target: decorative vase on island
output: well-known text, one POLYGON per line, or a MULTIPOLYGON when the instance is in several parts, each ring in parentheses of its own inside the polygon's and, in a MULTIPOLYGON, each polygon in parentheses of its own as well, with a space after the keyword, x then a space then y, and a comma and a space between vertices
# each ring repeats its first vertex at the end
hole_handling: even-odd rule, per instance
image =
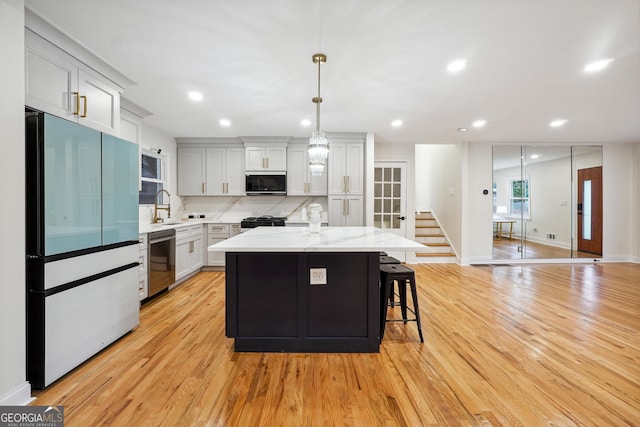
POLYGON ((309 228, 311 233, 320 233, 321 218, 322 206, 317 203, 313 203, 308 205, 308 216, 309 228))

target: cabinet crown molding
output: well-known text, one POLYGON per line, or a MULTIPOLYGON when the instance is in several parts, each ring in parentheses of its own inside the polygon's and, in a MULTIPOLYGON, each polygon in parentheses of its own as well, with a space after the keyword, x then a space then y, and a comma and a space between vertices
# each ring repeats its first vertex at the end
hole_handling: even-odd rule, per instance
POLYGON ((177 137, 175 139, 177 144, 182 147, 190 146, 193 147, 198 147, 211 146, 222 147, 226 145, 239 146, 242 142, 238 137, 177 137))
POLYGON ((278 136, 270 137, 256 136, 258 137, 250 136, 240 136, 239 139, 243 142, 245 146, 250 146, 254 147, 261 146, 271 146, 280 145, 278 146, 286 145, 292 137, 286 136, 278 136))
POLYGON ((120 98, 120 104, 121 108, 138 117, 143 119, 154 114, 149 111, 127 99, 122 96, 120 98))
POLYGON ((118 86, 121 94, 126 87, 136 85, 136 83, 124 74, 112 66, 99 56, 83 45, 69 36, 36 12, 25 6, 25 28, 29 30, 43 38, 69 54, 76 59, 108 79, 118 86))

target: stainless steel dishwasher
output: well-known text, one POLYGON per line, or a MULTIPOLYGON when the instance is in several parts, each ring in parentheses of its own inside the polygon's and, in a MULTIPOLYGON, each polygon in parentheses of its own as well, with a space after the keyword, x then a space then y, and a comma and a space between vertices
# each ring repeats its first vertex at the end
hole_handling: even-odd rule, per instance
POLYGON ((175 282, 175 229, 162 230, 149 233, 148 256, 148 297, 151 297, 161 291, 166 289, 175 282))

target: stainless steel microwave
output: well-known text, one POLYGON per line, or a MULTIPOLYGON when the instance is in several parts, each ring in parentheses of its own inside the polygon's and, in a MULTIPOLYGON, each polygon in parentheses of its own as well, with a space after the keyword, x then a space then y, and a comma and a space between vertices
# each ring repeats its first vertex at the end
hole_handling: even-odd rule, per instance
POLYGON ((286 195, 286 172, 246 172, 246 186, 245 190, 247 195, 286 195))

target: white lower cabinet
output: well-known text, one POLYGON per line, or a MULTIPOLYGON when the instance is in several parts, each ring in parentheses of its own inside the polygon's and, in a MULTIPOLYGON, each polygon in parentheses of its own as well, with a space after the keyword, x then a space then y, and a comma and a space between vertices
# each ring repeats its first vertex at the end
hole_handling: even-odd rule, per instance
POLYGON ((363 198, 362 196, 329 196, 328 201, 328 220, 329 226, 362 226, 364 223, 363 198))
POLYGON ((175 276, 177 281, 198 270, 203 266, 202 243, 202 224, 176 228, 175 276))
MULTIPOLYGON (((240 224, 208 224, 207 229, 207 247, 227 239, 240 233, 240 224)), ((225 266, 225 252, 207 252, 207 266, 211 266, 216 267, 225 266)))
POLYGON ((139 299, 142 300, 148 297, 148 272, 147 268, 148 248, 148 234, 139 234, 139 270, 138 283, 139 299))

